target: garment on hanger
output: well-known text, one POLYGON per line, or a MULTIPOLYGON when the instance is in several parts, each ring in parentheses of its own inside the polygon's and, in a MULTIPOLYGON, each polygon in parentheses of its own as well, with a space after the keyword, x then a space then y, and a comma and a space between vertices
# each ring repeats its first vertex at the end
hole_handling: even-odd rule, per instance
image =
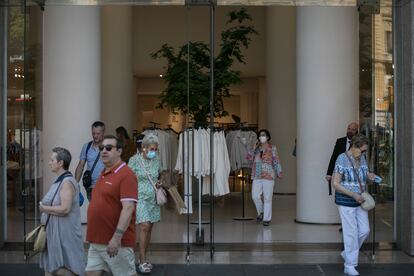
MULTIPOLYGON (((192 184, 191 177, 187 177, 193 175, 199 179, 202 178, 203 187, 199 187, 203 195, 210 194, 210 179, 211 175, 210 164, 210 129, 203 129, 189 129, 180 134, 179 139, 179 147, 175 169, 184 175, 184 188, 186 195, 188 191, 189 201, 192 197, 192 184), (183 140, 184 142, 184 151, 183 148, 183 140)), ((214 152, 213 156, 214 160, 214 168, 213 172, 214 182, 214 196, 220 196, 228 194, 230 192, 228 180, 230 172, 230 164, 224 131, 214 131, 214 152)), ((188 210, 192 210, 192 206, 188 206, 188 210)), ((187 200, 185 198, 184 202, 187 206, 187 200)))
POLYGON ((231 171, 236 171, 245 168, 251 168, 252 164, 252 161, 247 159, 248 152, 253 149, 257 140, 257 136, 255 132, 251 130, 233 130, 228 133, 226 137, 226 142, 228 149, 231 167, 231 171))

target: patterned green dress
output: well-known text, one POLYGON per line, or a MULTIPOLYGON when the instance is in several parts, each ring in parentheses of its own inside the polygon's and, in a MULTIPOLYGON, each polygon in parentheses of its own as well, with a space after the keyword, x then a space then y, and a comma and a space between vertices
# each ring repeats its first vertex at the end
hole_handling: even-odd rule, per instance
POLYGON ((155 192, 153 187, 148 177, 148 174, 152 179, 154 183, 156 183, 161 169, 161 160, 158 156, 151 160, 149 160, 143 157, 142 154, 137 154, 130 158, 128 165, 136 175, 138 179, 138 200, 136 212, 136 223, 150 222, 152 223, 159 222, 161 218, 160 210, 160 206, 156 204, 155 192))

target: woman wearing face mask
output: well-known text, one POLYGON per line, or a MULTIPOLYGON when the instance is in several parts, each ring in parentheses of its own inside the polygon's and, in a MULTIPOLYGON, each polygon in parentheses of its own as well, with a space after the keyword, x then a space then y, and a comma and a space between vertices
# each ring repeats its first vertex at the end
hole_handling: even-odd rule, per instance
POLYGON ((263 222, 263 226, 269 226, 272 218, 272 203, 274 182, 276 177, 281 179, 283 175, 281 166, 276 146, 270 143, 270 134, 268 130, 263 129, 258 132, 258 141, 253 151, 248 154, 248 159, 253 160, 252 173, 253 184, 252 189, 252 198, 255 204, 258 216, 257 217, 257 223, 263 222), (263 202, 262 199, 262 194, 263 196, 263 202))
POLYGON ((359 250, 365 240, 368 236, 370 231, 369 227, 368 212, 360 206, 364 201, 361 195, 360 183, 364 190, 366 189, 366 183, 367 179, 375 181, 375 174, 369 173, 367 163, 364 154, 368 148, 368 138, 359 134, 352 137, 350 149, 337 157, 333 177, 333 186, 335 189, 335 202, 338 206, 341 219, 343 232, 344 250, 341 255, 344 260, 344 273, 348 275, 359 275, 358 271, 354 268, 358 265, 359 250))
POLYGON ((139 238, 139 264, 138 268, 141 274, 149 274, 154 266, 147 260, 146 252, 150 241, 153 224, 160 221, 160 207, 156 202, 155 190, 153 184, 160 186, 159 178, 161 167, 161 161, 158 152, 158 139, 156 135, 152 134, 147 134, 142 140, 142 152, 138 151, 129 161, 128 165, 135 173, 138 179, 138 200, 136 214, 136 223, 139 224, 140 231, 139 238))

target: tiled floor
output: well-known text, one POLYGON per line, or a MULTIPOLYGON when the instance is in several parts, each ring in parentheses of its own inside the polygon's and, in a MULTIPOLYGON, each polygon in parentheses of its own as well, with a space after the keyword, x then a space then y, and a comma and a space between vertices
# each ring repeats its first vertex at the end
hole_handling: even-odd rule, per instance
MULTIPOLYGON (((213 258, 210 258, 210 253, 205 251, 192 251, 188 260, 185 251, 154 251, 150 250, 148 256, 149 260, 155 264, 250 264, 305 264, 338 263, 343 263, 339 250, 287 251, 274 251, 270 252, 256 251, 231 251, 215 252, 213 258)), ((377 251, 374 258, 369 250, 362 250, 360 254, 359 263, 364 264, 414 263, 414 258, 400 251, 390 250, 385 250, 377 251)), ((26 260, 23 251, 0 251, 0 263, 38 263, 38 256, 26 260)))
MULTIPOLYGON (((222 276, 254 276, 258 275, 263 276, 272 276, 276 275, 291 276, 338 276, 343 275, 343 266, 340 264, 319 264, 309 265, 305 264, 297 265, 288 264, 280 265, 263 265, 241 264, 222 265, 220 264, 201 264, 193 265, 171 264, 157 264, 152 271, 150 275, 157 276, 222 276)), ((357 267, 361 274, 367 276, 411 276, 414 268, 414 264, 363 264, 357 267)), ((28 275, 35 276, 39 276, 44 275, 43 271, 35 264, 26 264, 22 265, 10 264, 0 264, 0 271, 2 276, 24 276, 28 275)))
MULTIPOLYGON (((204 225, 205 246, 191 245, 188 260, 186 253, 187 229, 187 215, 178 216, 171 210, 165 208, 162 212, 162 221, 155 225, 149 252, 149 259, 155 264, 213 264, 218 265, 229 264, 280 265, 284 264, 297 265, 312 265, 312 267, 323 267, 319 264, 335 264, 334 274, 316 274, 320 275, 341 275, 341 265, 343 261, 340 256, 342 236, 338 230, 340 225, 312 225, 295 223, 296 196, 276 195, 274 199, 273 210, 273 220, 271 226, 265 227, 253 221, 237 221, 232 218, 241 215, 240 194, 235 193, 216 201, 215 216, 215 236, 216 250, 212 259, 210 258, 209 245, 209 224, 204 225)), ((414 259, 403 252, 389 249, 389 242, 393 242, 393 207, 392 203, 378 205, 376 212, 376 233, 377 241, 382 241, 385 246, 381 246, 382 250, 377 251, 373 258, 369 245, 362 250, 360 256, 360 263, 372 268, 377 264, 391 264, 410 263, 414 265, 414 259)), ((16 210, 9 212, 8 236, 10 241, 21 242, 23 234, 23 221, 20 212, 16 210)), ((38 263, 38 256, 25 260, 23 251, 8 251, 2 250, 0 254, 0 263, 38 263)), ((246 216, 255 216, 254 206, 248 196, 246 196, 246 216)), ((194 242, 197 225, 190 224, 190 243, 194 242)), ((30 214, 26 229, 32 229, 34 222, 30 214)), ((204 206, 203 218, 208 220, 209 214, 208 206, 204 206)), ((197 216, 192 214, 190 221, 196 220, 197 216)), ((331 271, 333 267, 328 267, 326 271, 331 271)), ((303 275, 296 274, 292 271, 289 275, 303 275)), ((156 275, 171 275, 162 273, 156 275)), ((197 208, 193 211, 197 214, 197 208)))
MULTIPOLYGON (((286 243, 341 243, 342 237, 339 231, 339 225, 314 225, 295 223, 296 203, 296 197, 289 195, 274 195, 273 206, 273 219, 270 227, 264 227, 253 220, 247 221, 237 221, 232 218, 242 214, 240 193, 234 193, 216 200, 215 209, 214 239, 215 243, 257 243, 261 244, 286 243)), ((187 243, 187 215, 178 216, 173 210, 162 208, 162 221, 154 225, 152 237, 152 243, 187 243)), ((393 242, 393 207, 392 203, 378 205, 376 209, 376 241, 393 242)), ((12 208, 9 212, 8 225, 8 241, 18 242, 23 240, 23 221, 22 212, 12 208)), ((246 216, 255 217, 255 209, 250 197, 246 194, 246 216)), ((210 224, 203 224, 205 243, 210 242, 210 224)), ((190 224, 189 238, 191 243, 195 241, 195 233, 198 225, 190 224)), ((34 214, 28 214, 27 229, 32 229, 34 224, 34 214)), ((209 220, 209 210, 208 205, 203 204, 203 219, 209 220)), ((190 222, 196 221, 198 212, 195 204, 194 213, 190 218, 190 222)), ((82 229, 86 232, 86 224, 82 229)))

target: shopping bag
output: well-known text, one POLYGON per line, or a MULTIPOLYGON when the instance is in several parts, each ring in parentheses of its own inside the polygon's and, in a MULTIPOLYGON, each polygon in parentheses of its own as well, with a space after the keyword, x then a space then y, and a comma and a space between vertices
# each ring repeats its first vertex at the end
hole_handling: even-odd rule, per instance
POLYGON ((174 203, 174 206, 177 212, 181 215, 185 211, 186 207, 183 200, 176 187, 177 186, 173 186, 167 189, 167 190, 172 202, 174 203))

